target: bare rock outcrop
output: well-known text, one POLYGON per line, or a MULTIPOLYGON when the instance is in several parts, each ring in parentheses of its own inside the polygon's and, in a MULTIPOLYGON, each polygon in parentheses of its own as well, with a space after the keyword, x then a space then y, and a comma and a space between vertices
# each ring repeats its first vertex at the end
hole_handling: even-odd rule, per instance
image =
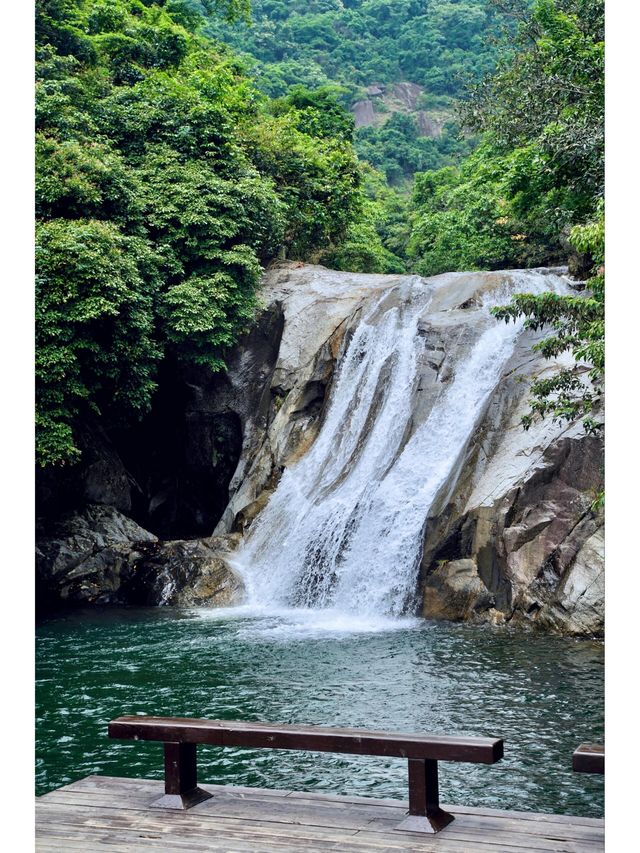
POLYGON ((370 100, 366 99, 355 102, 351 108, 356 128, 372 126, 376 120, 376 115, 373 104, 370 100))
POLYGON ((415 117, 419 135, 429 137, 441 137, 445 122, 453 118, 449 111, 441 109, 430 111, 420 108, 420 98, 426 92, 423 86, 405 81, 389 85, 373 84, 365 88, 366 97, 352 103, 351 110, 356 128, 375 126, 379 127, 385 124, 392 115, 399 113, 415 117))
POLYGON ((366 300, 374 293, 382 292, 404 277, 336 272, 319 266, 285 263, 269 271, 265 277, 262 295, 265 317, 279 315, 282 325, 277 357, 267 376, 259 370, 259 360, 254 357, 250 348, 239 347, 240 359, 231 362, 226 377, 230 389, 235 389, 239 397, 248 392, 260 395, 259 414, 243 417, 243 440, 241 456, 229 487, 229 502, 215 530, 216 535, 244 529, 264 505, 285 467, 303 455, 315 439, 333 379, 337 358, 344 338, 366 300))
POLYGON ((83 512, 71 514, 59 520, 51 534, 40 539, 35 556, 41 607, 49 609, 54 605, 74 604, 149 605, 169 604, 179 606, 213 605, 224 606, 236 601, 243 593, 242 583, 225 560, 237 543, 237 537, 223 537, 195 540, 162 542, 113 507, 89 504, 83 512))
POLYGON ((531 336, 522 338, 461 463, 461 475, 452 494, 442 494, 432 509, 427 525, 422 567, 424 616, 437 618, 441 613, 440 599, 450 580, 458 575, 460 562, 474 565, 484 588, 476 588, 477 597, 458 608, 450 601, 449 618, 478 621, 501 621, 543 628, 567 634, 598 636, 604 633, 604 515, 591 507, 603 486, 603 438, 586 434, 580 422, 568 426, 547 420, 535 424, 525 432, 520 419, 528 410, 529 381, 559 368, 531 353, 531 336))
MULTIPOLYGON (((213 520, 206 536, 163 541, 115 508, 127 509, 127 471, 118 463, 110 469, 107 445, 102 457, 95 456, 95 484, 85 478, 84 491, 94 502, 59 519, 40 539, 38 550, 39 588, 44 597, 62 602, 195 606, 224 606, 240 601, 244 590, 230 563, 229 556, 277 488, 282 472, 302 458, 313 444, 324 419, 339 360, 366 311, 375 327, 377 313, 401 305, 413 287, 435 287, 418 320, 418 367, 404 444, 424 425, 436 402, 492 321, 485 309, 476 311, 487 293, 493 298, 512 291, 518 272, 456 273, 425 281, 413 276, 368 275, 333 271, 319 266, 283 262, 266 271, 261 292, 262 306, 254 325, 227 357, 227 372, 215 374, 201 367, 185 370, 180 452, 194 469, 182 492, 189 492, 203 470, 201 493, 192 513, 213 520), (219 495, 208 485, 217 481, 230 484, 219 495), (202 511, 207 495, 216 505, 202 511), (216 481, 214 472, 223 468, 227 473, 216 481)), ((426 519, 418 588, 419 610, 427 618, 512 624, 579 636, 601 636, 604 629, 604 519, 593 503, 603 486, 603 439, 585 434, 583 423, 559 424, 547 419, 523 430, 531 380, 550 375, 569 361, 549 362, 531 350, 541 333, 521 334, 466 443, 460 449, 426 519)), ((150 493, 149 517, 162 510, 163 492, 159 487, 150 493)), ((541 278, 559 271, 540 271, 541 278)))
MULTIPOLYGON (((475 432, 459 458, 453 476, 438 495, 426 523, 419 592, 425 617, 511 623, 577 635, 600 636, 604 625, 603 517, 591 508, 603 484, 603 450, 601 438, 585 435, 582 423, 564 425, 545 420, 524 431, 521 420, 528 407, 530 381, 559 369, 564 362, 550 363, 530 349, 541 334, 522 334, 475 432)), ((269 406, 263 386, 264 418, 247 420, 241 459, 231 483, 229 503, 215 533, 244 531, 269 500, 283 469, 301 457, 314 441, 330 390, 339 349, 357 323, 364 303, 376 292, 381 298, 408 277, 372 276, 338 273, 318 267, 287 264, 266 274, 264 294, 265 310, 282 314, 282 337, 269 384, 269 406)), ((425 340, 413 418, 414 430, 427 417, 436 396, 467 355, 474 339, 473 323, 488 322, 472 309, 487 291, 499 289, 511 272, 458 274, 436 294, 418 329, 425 340)), ((257 385, 247 373, 235 375, 232 369, 227 377, 232 386, 257 385)))

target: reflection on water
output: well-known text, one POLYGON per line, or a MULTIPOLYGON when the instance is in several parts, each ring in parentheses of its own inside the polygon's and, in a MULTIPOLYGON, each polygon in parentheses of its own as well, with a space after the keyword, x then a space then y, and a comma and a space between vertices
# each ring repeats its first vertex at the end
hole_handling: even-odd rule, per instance
MULTIPOLYGON (((91 773, 162 778, 162 745, 111 741, 106 736, 107 721, 118 715, 135 713, 251 720, 504 737, 506 759, 494 766, 441 764, 442 801, 490 807, 602 816, 603 810, 603 778, 571 772, 571 753, 580 741, 601 741, 603 734, 603 647, 598 643, 412 620, 374 625, 358 624, 354 633, 335 612, 284 611, 266 614, 246 609, 181 611, 164 608, 81 612, 47 621, 39 627, 37 646, 37 785, 39 794, 91 773)), ((199 747, 200 781, 382 797, 406 798, 406 766, 403 760, 326 754, 199 747)))

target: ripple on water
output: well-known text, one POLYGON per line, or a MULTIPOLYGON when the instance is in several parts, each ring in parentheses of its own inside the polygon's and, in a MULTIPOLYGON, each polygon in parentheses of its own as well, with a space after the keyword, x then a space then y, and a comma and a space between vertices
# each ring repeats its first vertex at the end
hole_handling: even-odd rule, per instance
MULTIPOLYGON (((284 610, 271 615, 242 608, 224 611, 182 611, 160 608, 84 612, 43 623, 37 633, 37 786, 39 794, 89 773, 162 778, 161 744, 108 741, 105 728, 109 719, 127 713, 234 718, 280 722, 500 736, 505 738, 505 761, 493 766, 443 764, 441 775, 442 800, 481 806, 601 816, 603 807, 603 778, 571 773, 571 752, 580 741, 599 741, 603 735, 603 649, 601 644, 499 630, 412 621, 391 626, 362 622, 350 633, 341 614, 309 612, 284 610)), ((202 748, 198 756, 203 781, 395 798, 406 798, 406 765, 402 760, 323 754, 202 748)))

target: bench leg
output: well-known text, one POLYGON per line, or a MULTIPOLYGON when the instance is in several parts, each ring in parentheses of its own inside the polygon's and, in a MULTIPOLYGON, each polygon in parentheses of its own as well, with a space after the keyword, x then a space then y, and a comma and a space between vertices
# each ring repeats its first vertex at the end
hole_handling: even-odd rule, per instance
POLYGON ((414 759, 408 759, 409 777, 409 816, 396 828, 400 830, 428 833, 435 833, 440 831, 454 819, 452 815, 441 809, 439 803, 438 768, 436 760, 414 759))
POLYGON ((165 795, 151 804, 151 807, 158 808, 185 810, 213 796, 197 786, 197 744, 166 742, 164 746, 165 795))

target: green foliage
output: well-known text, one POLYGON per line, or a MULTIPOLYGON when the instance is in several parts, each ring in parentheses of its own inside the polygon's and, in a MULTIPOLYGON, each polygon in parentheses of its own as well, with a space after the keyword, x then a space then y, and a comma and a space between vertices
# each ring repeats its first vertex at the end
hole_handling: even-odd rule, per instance
POLYGON ((448 169, 417 177, 415 195, 416 217, 410 248, 419 270, 427 272, 486 267, 527 266, 560 261, 566 257, 570 228, 593 217, 603 190, 603 56, 601 0, 536 0, 530 15, 520 0, 510 0, 509 6, 522 12, 516 45, 520 50, 503 61, 498 71, 472 90, 462 112, 469 126, 486 134, 482 143, 457 170, 448 169))
POLYGON ((426 275, 455 270, 525 267, 561 262, 565 259, 567 247, 564 232, 567 225, 578 213, 570 192, 555 183, 546 161, 534 144, 510 150, 498 149, 489 136, 458 168, 448 168, 416 175, 413 198, 415 211, 409 253, 418 271, 426 275))
POLYGON ((452 167, 416 175, 413 199, 417 214, 414 220, 408 251, 417 271, 424 275, 434 275, 445 271, 484 268, 496 268, 502 266, 511 248, 508 231, 504 222, 504 207, 500 190, 502 173, 491 158, 488 163, 482 148, 458 169, 452 167))
POLYGON ((574 367, 562 369, 549 378, 542 379, 532 384, 531 412, 522 419, 527 429, 536 417, 550 416, 557 421, 573 421, 583 416, 586 432, 596 432, 601 426, 590 415, 601 395, 605 363, 604 331, 604 212, 600 205, 595 220, 573 229, 570 239, 575 248, 590 255, 594 263, 594 274, 588 281, 589 292, 583 297, 545 293, 540 295, 520 294, 515 296, 510 305, 494 309, 495 316, 506 321, 524 316, 526 327, 535 330, 550 326, 554 332, 533 347, 547 358, 554 358, 565 352, 571 352, 577 363, 574 367))
POLYGON ((495 46, 491 44, 490 36, 497 33, 497 23, 502 17, 487 0, 320 0, 252 0, 252 26, 225 27, 215 20, 209 26, 210 31, 259 60, 255 73, 261 76, 288 63, 283 90, 268 92, 273 96, 283 95, 288 87, 300 82, 299 68, 313 66, 331 80, 354 87, 379 82, 413 81, 438 94, 457 95, 461 88, 459 76, 471 72, 477 78, 492 68, 495 57, 495 46))
POLYGON ((42 465, 72 462, 79 458, 73 428, 91 411, 108 423, 127 422, 150 407, 158 364, 168 350, 177 358, 221 368, 226 350, 252 318, 262 262, 287 250, 299 258, 326 248, 346 233, 364 205, 357 162, 351 143, 352 119, 327 91, 307 96, 301 89, 283 103, 270 105, 243 73, 234 55, 200 36, 203 8, 232 17, 246 14, 246 0, 194 3, 176 0, 37 0, 37 231, 38 459, 42 465))
MULTIPOLYGON (((297 112, 291 111, 283 115, 267 118, 247 129, 247 140, 250 152, 259 170, 273 177, 277 192, 286 209, 283 245, 289 257, 305 259, 315 250, 324 248, 342 238, 350 224, 360 216, 362 205, 358 164, 350 144, 340 139, 324 139, 324 144, 300 131, 301 118, 297 112)), ((302 115, 302 123, 307 124, 308 116, 302 115)))
POLYGON ((39 224, 37 230, 36 329, 36 375, 38 386, 37 432, 39 459, 42 465, 70 461, 78 457, 72 431, 73 421, 87 405, 98 414, 105 403, 116 410, 144 410, 149 404, 154 385, 154 367, 160 352, 153 335, 153 289, 155 269, 153 257, 147 242, 138 237, 124 235, 116 224, 92 219, 53 219, 39 224))
POLYGON ((452 121, 446 122, 440 136, 433 137, 424 135, 420 129, 416 118, 412 115, 398 112, 391 115, 389 119, 380 127, 372 126, 360 128, 357 132, 357 149, 360 156, 384 174, 391 185, 401 185, 412 177, 416 172, 435 169, 456 163, 473 149, 474 144, 473 140, 460 134, 457 124, 452 121))
POLYGON ((339 138, 352 143, 354 131, 354 120, 339 102, 339 98, 344 90, 335 86, 326 86, 311 90, 302 85, 296 85, 291 87, 286 96, 273 102, 271 108, 274 115, 286 114, 294 110, 298 120, 297 125, 300 130, 313 136, 324 138, 339 138))
POLYGON ((527 428, 536 417, 548 416, 564 422, 583 417, 586 431, 599 429, 591 414, 600 396, 604 369, 604 224, 603 201, 604 171, 603 0, 535 0, 530 10, 526 0, 496 0, 497 4, 519 20, 514 52, 502 59, 497 72, 472 89, 462 111, 467 127, 485 134, 481 145, 458 167, 417 175, 414 193, 414 224, 408 249, 419 271, 427 275, 450 270, 531 266, 563 261, 571 247, 590 258, 594 266, 587 296, 517 295, 510 305, 495 309, 495 316, 506 321, 524 316, 528 327, 535 330, 550 326, 554 332, 535 347, 548 359, 570 351, 578 364, 532 384, 531 412, 523 419, 527 428))
MULTIPOLYGON (((503 61, 498 71, 472 90, 463 111, 466 122, 472 129, 491 132, 499 148, 510 148, 535 144, 555 184, 564 188, 571 194, 575 208, 582 213, 594 211, 594 199, 602 196, 604 179, 604 0, 535 0, 531 14, 523 16, 516 40, 518 51, 507 61, 503 61)), ((517 5, 528 7, 524 0, 517 5)))
POLYGON ((363 206, 361 217, 352 224, 339 244, 325 251, 319 258, 322 263, 332 268, 364 273, 403 273, 407 272, 405 257, 409 234, 408 209, 408 198, 389 187, 381 174, 365 162, 361 167, 363 186, 366 196, 363 206))
POLYGON ((381 212, 376 202, 368 201, 364 205, 363 216, 359 221, 351 225, 338 246, 329 250, 321 256, 322 263, 332 268, 354 272, 375 273, 406 273, 406 267, 402 259, 388 250, 383 243, 380 234, 380 218, 381 212))
MULTIPOLYGON (((493 69, 497 54, 496 38, 506 18, 489 0, 316 0, 252 0, 252 21, 230 26, 213 19, 206 31, 244 52, 258 86, 270 96, 280 98, 300 84, 311 90, 334 84, 341 88, 341 102, 347 107, 364 97, 363 88, 372 84, 390 84, 407 81, 426 88, 416 109, 437 109, 440 117, 452 119, 452 106, 468 79, 478 79, 493 69)), ((424 136, 411 113, 392 111, 384 125, 359 128, 356 133, 356 147, 360 156, 382 171, 390 182, 400 184, 417 172, 455 163, 471 149, 471 141, 460 134, 456 123, 448 120, 439 136, 424 136)))

